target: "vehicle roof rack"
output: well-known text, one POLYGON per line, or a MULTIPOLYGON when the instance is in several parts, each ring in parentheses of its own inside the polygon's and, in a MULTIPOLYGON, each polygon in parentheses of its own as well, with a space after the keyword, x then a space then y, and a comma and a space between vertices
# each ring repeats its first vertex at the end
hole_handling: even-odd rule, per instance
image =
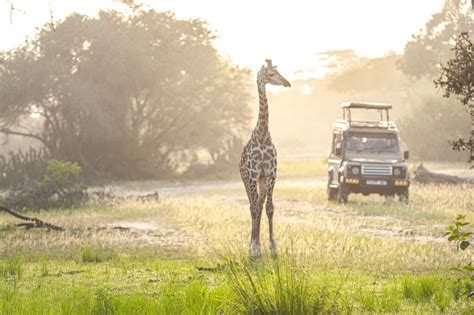
POLYGON ((379 103, 359 102, 346 102, 341 104, 341 108, 345 108, 370 109, 381 109, 385 110, 392 109, 392 105, 391 104, 379 103))
POLYGON ((339 126, 343 126, 346 128, 357 128, 370 129, 372 128, 377 129, 381 129, 396 130, 396 126, 394 122, 390 121, 348 121, 344 119, 338 119, 334 122, 339 126))
MULTIPOLYGON (((383 103, 358 102, 347 102, 340 104, 343 111, 343 119, 347 120, 351 126, 352 125, 351 112, 352 109, 361 109, 376 110, 380 112, 380 122, 386 121, 384 122, 389 122, 389 110, 392 109, 392 105, 383 103), (385 118, 383 114, 383 113, 385 113, 385 118)), ((375 123, 379 124, 379 122, 375 123)))
POLYGON ((395 130, 395 125, 393 122, 389 121, 371 122, 373 121, 352 121, 348 123, 350 127, 359 128, 385 128, 391 130, 395 130))

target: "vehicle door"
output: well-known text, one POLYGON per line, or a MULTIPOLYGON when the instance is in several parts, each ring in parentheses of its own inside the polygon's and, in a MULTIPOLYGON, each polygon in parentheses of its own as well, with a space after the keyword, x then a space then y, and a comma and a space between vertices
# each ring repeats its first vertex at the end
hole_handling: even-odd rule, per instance
POLYGON ((332 140, 331 151, 329 155, 328 164, 328 168, 329 184, 338 186, 338 171, 341 164, 342 158, 342 130, 333 130, 332 140))

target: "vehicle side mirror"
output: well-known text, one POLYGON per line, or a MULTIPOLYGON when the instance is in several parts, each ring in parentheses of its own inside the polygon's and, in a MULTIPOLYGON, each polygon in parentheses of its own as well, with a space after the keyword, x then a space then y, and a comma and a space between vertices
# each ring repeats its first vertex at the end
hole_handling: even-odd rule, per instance
POLYGON ((403 155, 405 160, 408 159, 409 159, 409 151, 404 151, 404 154, 403 155))

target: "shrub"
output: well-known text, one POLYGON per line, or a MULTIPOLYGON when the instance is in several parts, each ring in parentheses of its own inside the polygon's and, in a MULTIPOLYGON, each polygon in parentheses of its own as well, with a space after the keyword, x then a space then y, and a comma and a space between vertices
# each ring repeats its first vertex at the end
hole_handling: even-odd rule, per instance
POLYGON ((31 148, 27 151, 18 150, 15 154, 12 150, 6 155, 0 155, 0 188, 7 188, 23 185, 31 181, 40 181, 44 176, 47 168, 49 156, 44 149, 37 150, 33 148, 31 148))
POLYGON ((4 199, 4 204, 8 207, 16 209, 38 209, 61 208, 67 208, 77 206, 88 200, 87 187, 82 183, 81 174, 81 167, 76 163, 67 162, 56 160, 49 160, 46 171, 41 181, 31 181, 20 186, 13 188, 9 191, 4 199))

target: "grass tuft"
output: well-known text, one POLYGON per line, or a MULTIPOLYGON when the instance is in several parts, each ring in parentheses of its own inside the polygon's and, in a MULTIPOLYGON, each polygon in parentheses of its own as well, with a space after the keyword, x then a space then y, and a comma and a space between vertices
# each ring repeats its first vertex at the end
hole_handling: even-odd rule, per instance
POLYGON ((296 260, 285 257, 280 257, 272 261, 264 260, 255 262, 251 262, 240 259, 238 263, 233 260, 229 259, 227 263, 229 267, 226 273, 227 279, 233 291, 237 297, 238 310, 244 313, 269 314, 312 314, 319 313, 328 308, 329 302, 329 297, 325 292, 324 288, 315 283, 311 283, 308 273, 304 265, 297 264, 296 260))
POLYGON ((112 259, 116 255, 112 252, 106 251, 100 248, 94 248, 87 246, 86 247, 82 247, 80 251, 80 260, 84 263, 99 263, 107 261, 112 259))
POLYGON ((16 255, 9 257, 4 260, 0 263, 0 274, 3 278, 8 279, 20 280, 21 279, 24 272, 24 259, 23 255, 16 255))

